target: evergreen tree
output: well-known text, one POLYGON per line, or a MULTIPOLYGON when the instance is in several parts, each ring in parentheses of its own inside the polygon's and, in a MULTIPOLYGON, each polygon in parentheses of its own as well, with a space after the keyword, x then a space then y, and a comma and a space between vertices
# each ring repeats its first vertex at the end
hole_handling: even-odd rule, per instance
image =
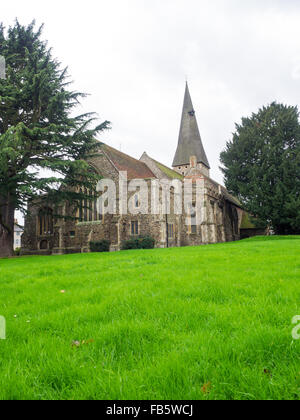
POLYGON ((273 103, 271 105, 263 108, 249 118, 243 118, 241 124, 236 126, 232 141, 228 142, 226 148, 221 154, 222 170, 225 176, 225 184, 229 191, 236 195, 252 215, 271 225, 277 234, 291 234, 300 233, 300 134, 299 113, 297 107, 287 106, 281 104, 273 103))
POLYGON ((25 211, 26 201, 38 198, 57 204, 68 201, 76 205, 84 198, 76 187, 80 185, 94 190, 98 176, 92 172, 84 159, 96 152, 98 142, 95 136, 109 127, 108 121, 94 127, 95 115, 91 113, 73 117, 75 108, 84 94, 70 90, 67 69, 62 69, 60 63, 52 57, 51 51, 41 37, 43 28, 36 29, 34 22, 28 26, 21 26, 18 21, 6 31, 0 23, 0 55, 4 56, 6 61, 6 80, 0 80, 0 257, 13 255, 14 212, 18 209, 25 211), (41 171, 47 175, 40 177, 41 171))

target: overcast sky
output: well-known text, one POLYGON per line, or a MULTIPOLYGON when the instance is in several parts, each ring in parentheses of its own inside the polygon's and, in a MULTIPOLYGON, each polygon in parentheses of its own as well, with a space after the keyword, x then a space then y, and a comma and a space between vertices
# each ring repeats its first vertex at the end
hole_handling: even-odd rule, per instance
POLYGON ((212 169, 211 176, 222 183, 222 175, 219 169, 219 156, 234 129, 234 124, 260 107, 275 100, 299 106, 300 74, 300 0, 109 0, 61 1, 13 0, 1 2, 1 20, 8 26, 17 17, 22 24, 28 24, 32 19, 45 24, 44 37, 53 49, 53 53, 64 65, 68 65, 76 89, 90 94, 79 111, 96 111, 101 120, 111 120, 113 129, 102 137, 103 141, 137 158, 145 151, 151 156, 170 166, 176 151, 186 76, 188 80, 202 138, 212 169))

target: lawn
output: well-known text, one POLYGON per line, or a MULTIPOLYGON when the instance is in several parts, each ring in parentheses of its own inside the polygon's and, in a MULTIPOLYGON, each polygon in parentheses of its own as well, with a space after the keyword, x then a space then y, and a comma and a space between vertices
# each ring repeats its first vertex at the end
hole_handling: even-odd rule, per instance
POLYGON ((107 254, 88 254, 48 257, 29 257, 0 260, 0 314, 7 319, 7 340, 0 340, 0 399, 300 399, 300 341, 292 340, 292 318, 300 313, 300 236, 279 238, 257 238, 239 242, 197 247, 142 251, 129 251, 107 254))

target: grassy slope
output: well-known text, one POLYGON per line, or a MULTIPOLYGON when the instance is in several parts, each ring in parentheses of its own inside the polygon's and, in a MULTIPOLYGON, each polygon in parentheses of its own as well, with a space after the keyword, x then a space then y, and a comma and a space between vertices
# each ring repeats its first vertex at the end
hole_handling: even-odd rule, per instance
POLYGON ((0 398, 17 399, 84 399, 233 399, 300 399, 300 342, 291 342, 292 317, 300 313, 300 237, 277 240, 260 239, 194 248, 126 252, 111 254, 95 254, 49 257, 32 257, 0 261, 0 314, 7 318, 7 341, 0 341, 0 398), (72 340, 96 340, 77 348, 72 346, 72 340))

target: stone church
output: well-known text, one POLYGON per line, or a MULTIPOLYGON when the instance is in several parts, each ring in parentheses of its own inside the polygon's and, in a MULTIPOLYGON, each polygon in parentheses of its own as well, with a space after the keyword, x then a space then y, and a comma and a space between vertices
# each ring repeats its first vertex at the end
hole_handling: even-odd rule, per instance
POLYGON ((91 167, 104 178, 114 181, 116 188, 116 200, 118 205, 120 178, 123 173, 127 173, 127 182, 134 180, 145 181, 149 186, 149 195, 152 195, 150 186, 153 181, 160 183, 178 181, 189 182, 193 202, 197 201, 197 209, 187 210, 184 205, 182 215, 175 211, 176 191, 171 188, 169 212, 158 211, 154 214, 150 211, 146 214, 142 214, 138 211, 139 205, 139 195, 134 193, 130 199, 135 200, 137 211, 129 214, 120 210, 120 206, 116 205, 116 211, 112 214, 103 214, 99 209, 96 198, 91 195, 91 199, 86 201, 77 209, 70 208, 67 204, 59 209, 61 217, 71 215, 73 219, 55 217, 55 209, 41 207, 37 201, 31 204, 22 240, 22 255, 38 254, 47 255, 89 252, 89 242, 104 239, 109 240, 112 251, 120 250, 123 241, 135 236, 150 236, 155 239, 156 247, 160 248, 210 244, 215 243, 239 240, 243 211, 238 200, 234 197, 222 186, 210 178, 210 166, 202 142, 188 86, 186 87, 178 144, 172 168, 166 166, 144 153, 139 161, 103 143, 99 143, 99 153, 88 161, 91 167))

